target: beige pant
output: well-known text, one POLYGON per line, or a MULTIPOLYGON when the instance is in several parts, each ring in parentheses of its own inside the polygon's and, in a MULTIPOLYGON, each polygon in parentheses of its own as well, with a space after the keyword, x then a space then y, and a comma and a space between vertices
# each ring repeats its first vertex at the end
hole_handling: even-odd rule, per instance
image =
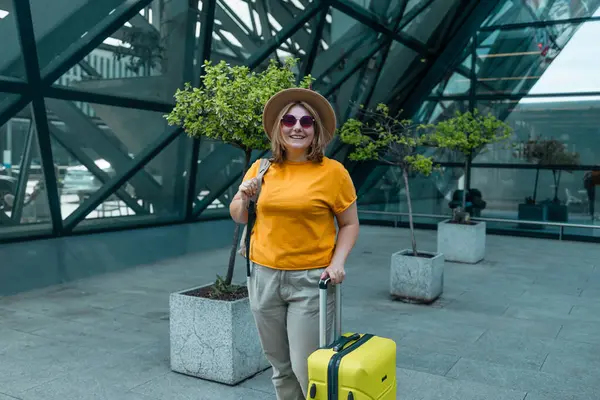
MULTIPOLYGON (((308 386, 307 357, 319 347, 319 294, 318 283, 324 268, 310 270, 284 271, 253 264, 248 290, 250 303, 264 352, 273 369, 272 380, 278 400, 305 400, 308 386)), ((330 336, 334 313, 335 299, 334 292, 330 290, 328 294, 328 339, 330 336)))

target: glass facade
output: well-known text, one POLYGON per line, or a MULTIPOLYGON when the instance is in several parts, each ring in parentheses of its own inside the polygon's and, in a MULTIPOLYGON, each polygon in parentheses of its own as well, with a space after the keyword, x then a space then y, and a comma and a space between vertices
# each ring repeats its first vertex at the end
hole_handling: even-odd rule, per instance
MULTIPOLYGON (((449 203, 455 190, 466 187, 480 190, 487 204, 480 217, 505 220, 487 223, 492 230, 509 233, 556 237, 561 234, 560 226, 525 225, 517 220, 529 220, 582 225, 562 228, 563 237, 586 240, 598 240, 600 230, 586 227, 600 224, 599 204, 594 194, 600 184, 600 89, 600 73, 596 66, 600 53, 595 42, 600 34, 600 1, 501 1, 476 30, 445 74, 413 115, 416 121, 431 122, 448 117, 456 110, 477 109, 486 114, 490 113, 508 123, 514 131, 509 143, 495 144, 473 155, 470 171, 464 171, 464 159, 456 155, 438 152, 435 158, 442 166, 442 172, 429 178, 414 177, 411 189, 417 212, 425 214, 416 221, 432 226, 440 220, 426 215, 450 214, 449 203), (578 160, 573 163, 554 158, 541 165, 523 156, 523 148, 527 141, 535 139, 543 141, 556 140, 568 151, 578 154, 578 160), (590 185, 590 176, 597 177, 590 185)), ((376 166, 365 181, 362 209, 407 212, 399 172, 385 166, 376 166)), ((366 213, 364 218, 393 221, 398 217, 366 213)))
MULTIPOLYGON (((169 0, 55 0, 50 8, 44 0, 0 1, 0 35, 3 39, 0 67, 0 242, 41 237, 228 217, 227 207, 241 178, 243 154, 231 146, 206 139, 192 140, 179 130, 168 126, 163 116, 173 107, 173 93, 187 81, 197 85, 203 60, 247 65, 255 71, 264 68, 271 59, 299 58, 298 74, 311 73, 316 79, 313 87, 332 101, 341 122, 354 115, 356 104, 374 105, 382 101, 424 123, 448 117, 455 111, 476 108, 507 121, 515 130, 514 142, 526 140, 534 134, 557 138, 580 155, 579 164, 562 170, 543 165, 538 175, 536 166, 497 146, 473 157, 472 168, 465 172, 462 159, 455 154, 436 152, 443 171, 428 178, 410 178, 416 213, 448 214, 448 198, 464 184, 481 190, 488 205, 481 216, 516 219, 537 175, 537 199, 541 202, 554 197, 555 188, 571 222, 592 223, 589 196, 581 181, 599 164, 597 111, 600 106, 600 75, 594 63, 600 56, 592 41, 600 35, 600 0, 565 0, 468 2, 456 0, 267 0, 263 1, 237 0, 169 0), (560 170, 560 184, 553 179, 560 170)), ((355 164, 346 159, 347 147, 334 140, 327 154, 346 164, 360 193, 360 209, 406 212, 399 171, 376 163, 355 164)), ((520 229, 517 223, 497 225, 507 231, 520 229)), ((568 233, 592 236, 591 230, 579 229, 568 233)), ((417 217, 419 223, 434 224, 433 218, 417 217)))

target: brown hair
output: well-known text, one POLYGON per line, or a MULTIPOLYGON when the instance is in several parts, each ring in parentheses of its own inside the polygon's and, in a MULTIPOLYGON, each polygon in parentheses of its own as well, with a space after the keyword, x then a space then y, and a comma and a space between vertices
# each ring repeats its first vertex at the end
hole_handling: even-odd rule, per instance
POLYGON ((285 148, 281 134, 281 120, 284 115, 288 113, 291 108, 296 105, 300 105, 305 108, 314 119, 315 120, 314 127, 314 136, 313 141, 308 150, 307 158, 311 161, 316 162, 321 162, 324 156, 325 149, 328 143, 325 140, 326 134, 324 125, 319 115, 316 110, 304 101, 290 103, 281 109, 276 119, 277 123, 273 125, 273 130, 271 133, 271 144, 272 156, 271 161, 277 163, 283 162, 285 158, 285 148))

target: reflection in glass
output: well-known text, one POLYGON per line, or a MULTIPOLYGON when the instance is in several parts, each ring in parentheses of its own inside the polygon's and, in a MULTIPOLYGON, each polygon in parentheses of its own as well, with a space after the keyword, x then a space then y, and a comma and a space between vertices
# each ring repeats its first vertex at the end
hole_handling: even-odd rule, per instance
POLYGON ((457 111, 465 112, 468 108, 468 101, 425 101, 413 117, 416 122, 425 124, 432 123, 452 117, 457 111))
POLYGON ((415 59, 419 57, 418 53, 399 43, 394 41, 391 46, 384 64, 380 73, 379 79, 376 86, 373 91, 374 98, 368 107, 375 107, 377 103, 382 102, 390 104, 392 95, 403 93, 405 95, 408 89, 414 82, 412 77, 410 68, 414 68, 415 59))
POLYGON ((567 99, 545 98, 527 98, 518 103, 504 101, 484 102, 477 102, 478 106, 482 112, 491 112, 497 117, 506 121, 512 128, 515 136, 509 148, 503 144, 490 145, 485 153, 476 156, 474 162, 519 163, 525 162, 515 157, 514 146, 531 138, 549 139, 554 138, 567 145, 569 151, 579 153, 580 157, 579 165, 600 165, 600 100, 571 101, 567 99))
POLYGON ((188 137, 181 135, 165 148, 149 163, 91 212, 87 215, 85 220, 78 224, 74 230, 81 231, 107 224, 106 219, 110 219, 110 224, 132 225, 132 223, 143 224, 174 221, 182 216, 184 211, 184 201, 186 188, 185 179, 189 172, 190 159, 189 154, 190 141, 188 137))
MULTIPOLYGON (((102 187, 103 183, 99 178, 84 165, 78 164, 75 160, 75 165, 70 165, 66 167, 62 184, 61 198, 61 209, 63 218, 67 218, 70 215, 91 196, 102 187)), ((131 209, 116 195, 112 195, 92 211, 88 218, 104 218, 108 216, 118 216, 131 215, 136 212, 131 209)), ((98 159, 93 161, 98 169, 111 178, 115 176, 114 168, 105 159, 98 159)))
MULTIPOLYGON (((25 68, 17 29, 16 20, 16 14, 3 9, 4 8, 12 8, 12 4, 9 3, 7 7, 0 2, 0 37, 2 41, 0 56, 0 76, 10 77, 24 79, 25 77, 25 68)), ((2 98, 0 95, 0 112, 2 108, 1 102, 2 98)))
MULTIPOLYGON (((0 92, 0 115, 2 115, 6 110, 9 107, 17 101, 20 96, 21 95, 5 93, 0 92)), ((6 117, 7 121, 9 118, 7 115, 6 117)))
POLYGON ((85 35, 100 24, 113 13, 116 8, 124 4, 126 0, 108 0, 104 1, 82 0, 54 0, 51 7, 44 1, 31 1, 31 14, 39 61, 39 65, 42 70, 58 57, 64 55, 82 41, 86 40, 85 35))
MULTIPOLYGON (((407 16, 415 14, 419 14, 424 11, 423 10, 427 8, 427 7, 430 2, 427 0, 408 0, 406 3, 406 8, 403 16, 407 16)), ((401 4, 405 1, 403 0, 399 0, 395 3, 401 4)))
POLYGON ((483 24, 484 27, 510 24, 521 23, 529 23, 539 21, 548 21, 577 18, 588 17, 592 16, 595 12, 600 4, 599 0, 553 1, 523 0, 502 0, 483 24))
MULTIPOLYGON (((311 1, 303 0, 284 2, 277 0, 271 0, 256 2, 243 2, 235 0, 226 0, 217 3, 213 36, 211 57, 214 63, 224 60, 233 65, 246 63, 248 59, 260 52, 263 45, 274 36, 283 29, 292 25, 304 14, 306 9, 311 6, 311 1)), ((302 60, 310 53, 311 39, 311 32, 316 29, 319 13, 317 13, 298 31, 290 38, 280 45, 271 56, 279 58, 282 62, 286 58, 292 56, 302 60)), ((332 19, 337 20, 336 11, 329 10, 323 32, 323 39, 320 44, 323 50, 331 46, 335 35, 332 29, 332 19)), ((200 29, 195 33, 199 35, 200 29)), ((265 60, 264 66, 268 65, 265 60)))
POLYGON ((318 53, 313 66, 312 74, 316 79, 314 85, 317 90, 325 91, 327 87, 339 81, 339 79, 347 74, 349 70, 359 63, 364 62, 368 55, 373 52, 377 36, 376 32, 371 29, 367 26, 355 20, 343 13, 335 9, 331 9, 332 20, 331 24, 326 24, 323 33, 330 37, 330 42, 318 53))
MULTIPOLYGON (((144 9, 111 35, 99 46, 57 80, 56 84, 95 92, 119 95, 125 93, 129 96, 172 104, 172 95, 182 84, 187 66, 186 43, 192 40, 196 46, 194 54, 194 75, 200 75, 204 60, 196 59, 201 56, 199 46, 200 22, 196 22, 195 37, 187 37, 188 13, 199 14, 188 6, 188 0, 172 0, 161 4, 161 8, 153 7, 144 9)), ((250 58, 260 52, 264 44, 283 28, 295 23, 296 19, 304 13, 310 1, 283 2, 279 1, 245 2, 228 0, 218 2, 215 12, 215 21, 212 37, 211 62, 216 63, 223 60, 231 64, 245 64, 250 58)), ((310 52, 312 30, 316 28, 318 14, 268 56, 282 60, 288 57, 295 57, 303 61, 310 52)), ((324 50, 329 49, 333 35, 331 12, 329 12, 319 49, 324 50)), ((336 23, 338 29, 343 24, 336 23)), ((269 63, 267 58, 262 65, 269 63)), ((86 9, 94 6, 87 4, 86 9)))
POLYGON ((477 90, 479 94, 543 93, 592 92, 600 89, 600 80, 595 72, 598 57, 600 53, 595 43, 600 31, 600 21, 575 24, 558 24, 540 27, 531 27, 507 30, 484 31, 480 33, 477 53, 479 68, 477 72, 477 90))
MULTIPOLYGON (((207 210, 226 210, 237 191, 238 186, 241 182, 245 158, 244 154, 241 150, 214 140, 202 139, 198 155, 198 170, 195 188, 197 195, 195 199, 195 210, 201 207, 207 210)), ((254 159, 259 156, 261 152, 255 152, 253 155, 254 159)), ((263 156, 268 158, 268 154, 263 156)))
MULTIPOLYGON (((49 124, 54 160, 65 170, 62 184, 61 207, 63 219, 67 219, 79 208, 87 204, 88 200, 111 179, 124 173, 133 163, 137 155, 167 130, 167 125, 162 113, 150 111, 87 103, 78 103, 54 99, 45 99, 50 117, 49 124)), ((185 172, 189 165, 188 152, 184 138, 173 142, 116 192, 106 199, 87 215, 88 219, 132 216, 137 215, 179 215, 183 207, 181 202, 185 172)))
MULTIPOLYGON (((427 177, 420 175, 411 175, 409 181, 413 212, 420 214, 433 214, 438 215, 451 213, 448 205, 453 193, 458 187, 459 178, 463 175, 462 168, 445 167, 427 177)), ((376 167, 367 179, 366 184, 360 188, 359 203, 359 208, 377 211, 396 212, 404 213, 408 212, 404 185, 401 170, 395 167, 381 165, 376 167)))
MULTIPOLYGON (((123 95, 171 104, 173 92, 180 86, 184 67, 187 15, 188 9, 186 0, 175 0, 164 3, 160 13, 150 7, 144 8, 134 17, 107 38, 102 43, 74 65, 55 82, 56 85, 67 86, 87 91, 117 95, 123 95)), ((103 7, 91 1, 81 7, 80 12, 103 7)))
MULTIPOLYGON (((35 232, 49 232, 51 228, 51 222, 47 188, 44 174, 41 167, 41 160, 36 130, 30 115, 31 106, 27 106, 20 114, 11 119, 0 128, 0 153, 2 157, 2 164, 0 164, 0 234, 4 237, 26 235, 35 232)), ((60 180, 61 171, 58 165, 56 165, 56 172, 60 180)))
POLYGON ((463 95, 468 95, 471 87, 471 79, 467 76, 461 73, 456 72, 452 73, 450 72, 443 82, 441 82, 438 88, 438 92, 433 94, 442 96, 463 95), (439 93, 440 89, 443 92, 439 93))
POLYGON ((419 8, 420 12, 413 19, 402 31, 405 32, 423 43, 427 43, 432 35, 439 26, 442 21, 449 15, 460 2, 453 0, 446 0, 444 1, 435 1, 431 3, 425 8, 419 8))
MULTIPOLYGON (((520 220, 532 220, 554 222, 566 222, 578 224, 589 224, 598 223, 597 215, 593 220, 591 212, 593 208, 597 210, 597 199, 590 197, 586 188, 585 178, 589 171, 563 171, 561 180, 557 189, 551 168, 541 170, 537 179, 537 200, 534 205, 527 200, 532 197, 535 188, 536 176, 536 168, 525 169, 501 168, 494 169, 473 167, 471 175, 471 187, 479 189, 487 203, 487 208, 483 214, 484 217, 520 220), (554 201, 555 192, 558 192, 558 202, 554 201)), ((528 229, 548 229, 538 226, 528 226, 528 229)), ((592 230, 583 230, 588 234, 592 234, 592 230)))

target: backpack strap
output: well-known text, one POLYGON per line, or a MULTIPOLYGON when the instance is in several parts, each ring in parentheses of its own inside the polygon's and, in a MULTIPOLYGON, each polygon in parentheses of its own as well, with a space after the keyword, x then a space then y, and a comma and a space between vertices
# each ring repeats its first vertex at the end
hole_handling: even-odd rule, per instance
POLYGON ((271 164, 270 160, 268 158, 264 158, 260 160, 258 175, 264 175, 271 164))
POLYGON ((245 246, 247 270, 247 277, 250 277, 250 259, 249 255, 250 251, 250 239, 252 231, 256 218, 256 205, 261 189, 264 176, 271 164, 269 159, 264 158, 260 160, 258 172, 256 178, 258 178, 258 188, 254 197, 249 201, 248 206, 248 221, 246 226, 245 239, 245 246))
MULTIPOLYGON (((256 193, 254 197, 253 198, 256 204, 262 185, 263 179, 265 174, 269 168, 271 164, 269 159, 264 158, 260 160, 260 162, 256 178, 257 178, 258 182, 258 188, 256 193)), ((249 206, 250 208, 250 204, 249 202, 249 206)))

